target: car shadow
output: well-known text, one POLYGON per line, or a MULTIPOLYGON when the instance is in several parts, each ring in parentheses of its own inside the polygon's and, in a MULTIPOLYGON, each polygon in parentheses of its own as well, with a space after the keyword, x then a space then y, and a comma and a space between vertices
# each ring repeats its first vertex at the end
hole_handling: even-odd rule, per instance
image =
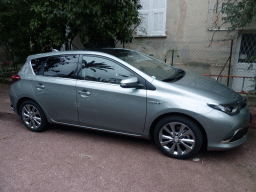
MULTIPOLYGON (((153 140, 144 139, 144 138, 130 136, 100 131, 83 128, 79 128, 70 126, 60 125, 53 124, 48 131, 53 133, 62 134, 66 135, 67 134, 71 136, 79 136, 83 138, 89 138, 93 140, 102 141, 106 143, 116 143, 133 147, 138 147, 138 148, 142 147, 147 149, 154 153, 165 156, 165 155, 160 152, 155 145, 153 140)), ((236 148, 227 150, 219 151, 206 151, 206 149, 203 149, 199 151, 199 153, 192 157, 187 160, 192 160, 196 158, 203 160, 213 161, 217 160, 228 161, 231 159, 241 158, 239 157, 246 153, 247 153, 245 149, 244 151, 245 146, 243 145, 236 148)))
POLYGON ((154 145, 153 141, 151 140, 139 137, 132 136, 115 133, 111 133, 102 131, 94 130, 85 128, 81 128, 63 125, 53 124, 49 126, 50 127, 48 131, 53 132, 65 134, 66 133, 74 135, 78 135, 82 137, 89 137, 102 140, 113 140, 113 142, 120 141, 125 142, 138 143, 148 145, 154 145))

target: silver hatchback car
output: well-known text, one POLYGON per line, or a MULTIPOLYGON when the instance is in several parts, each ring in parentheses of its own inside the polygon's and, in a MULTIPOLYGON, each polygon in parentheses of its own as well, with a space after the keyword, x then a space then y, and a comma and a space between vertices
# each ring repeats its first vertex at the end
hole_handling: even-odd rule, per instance
POLYGON ((92 129, 153 139, 160 150, 166 155, 175 158, 184 159, 196 154, 203 146, 209 150, 219 150, 232 148, 240 145, 247 140, 247 131, 250 118, 250 113, 245 99, 231 89, 213 79, 189 74, 180 69, 172 67, 163 62, 136 51, 124 49, 100 49, 102 50, 53 52, 34 55, 29 56, 25 64, 17 75, 12 76, 14 82, 10 89, 10 97, 13 110, 19 114, 24 124, 29 130, 37 132, 45 130, 49 123, 54 123, 82 127, 92 129))

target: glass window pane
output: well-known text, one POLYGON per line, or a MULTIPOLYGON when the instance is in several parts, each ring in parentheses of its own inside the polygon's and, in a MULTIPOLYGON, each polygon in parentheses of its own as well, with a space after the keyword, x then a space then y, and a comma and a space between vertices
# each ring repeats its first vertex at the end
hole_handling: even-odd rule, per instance
POLYGON ((31 64, 35 74, 37 74, 35 75, 43 74, 43 66, 46 59, 46 57, 44 58, 40 58, 31 60, 31 64))
POLYGON ((150 57, 142 53, 130 50, 124 50, 116 49, 112 50, 106 49, 103 52, 113 55, 126 62, 148 75, 159 80, 162 80, 176 75, 176 71, 174 68, 167 64, 159 60, 152 57, 150 57))
POLYGON ((75 78, 77 68, 78 60, 78 55, 61 55, 63 56, 58 56, 50 57, 45 64, 44 71, 44 75, 47 76, 61 77, 70 78, 75 78))
POLYGON ((110 83, 119 84, 121 80, 129 77, 134 76, 131 72, 112 61, 105 58, 92 56, 83 56, 82 71, 82 76, 84 80, 86 80, 102 82, 110 83))

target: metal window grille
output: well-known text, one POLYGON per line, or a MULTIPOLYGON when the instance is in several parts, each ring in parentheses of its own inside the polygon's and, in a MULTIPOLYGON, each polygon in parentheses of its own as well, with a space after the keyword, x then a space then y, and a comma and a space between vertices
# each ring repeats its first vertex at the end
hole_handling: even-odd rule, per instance
POLYGON ((242 38, 241 43, 239 55, 239 62, 243 62, 247 63, 256 62, 256 58, 254 58, 256 55, 256 34, 242 34, 242 38))

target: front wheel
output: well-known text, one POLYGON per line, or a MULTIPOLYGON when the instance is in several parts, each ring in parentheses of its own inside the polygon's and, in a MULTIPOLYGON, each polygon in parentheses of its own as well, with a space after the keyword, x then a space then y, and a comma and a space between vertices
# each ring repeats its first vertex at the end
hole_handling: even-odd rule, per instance
POLYGON ((28 100, 24 102, 23 102, 20 107, 20 113, 19 113, 22 120, 26 127, 31 131, 36 132, 40 132, 46 130, 48 124, 47 120, 43 111, 39 105, 33 101, 29 100, 28 100))
POLYGON ((200 149, 202 145, 203 141, 203 137, 199 127, 196 123, 188 118, 180 116, 170 116, 162 119, 158 122, 155 128, 154 133, 154 140, 158 148, 167 156, 179 159, 185 159, 190 157, 197 153, 200 149))

